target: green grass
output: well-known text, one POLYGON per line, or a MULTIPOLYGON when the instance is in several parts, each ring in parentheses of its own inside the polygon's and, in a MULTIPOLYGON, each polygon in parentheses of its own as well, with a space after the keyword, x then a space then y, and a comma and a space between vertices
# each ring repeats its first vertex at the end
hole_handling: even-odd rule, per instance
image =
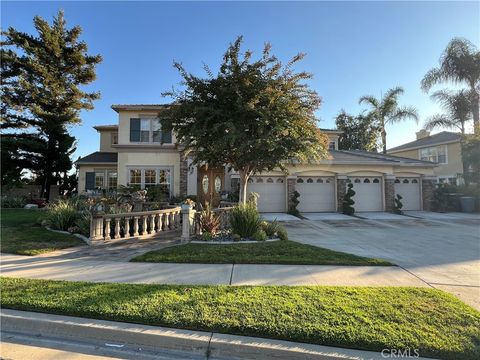
POLYGON ((262 242, 258 243, 225 245, 197 244, 189 244, 170 247, 159 250, 148 252, 132 259, 131 261, 140 262, 162 262, 185 263, 215 263, 258 264, 295 264, 336 265, 393 265, 385 260, 362 257, 350 254, 298 243, 293 241, 277 241, 275 242, 262 242))
POLYGON ((39 221, 44 218, 46 213, 40 210, 16 209, 1 209, 1 224, 0 251, 3 253, 9 253, 23 255, 35 255, 56 250, 85 244, 83 241, 73 236, 49 231, 39 225, 39 221))
POLYGON ((1 306, 7 308, 144 324, 271 338, 342 347, 379 351, 386 349, 418 349, 420 356, 448 359, 478 359, 480 355, 480 313, 464 304, 453 296, 436 289, 424 288, 367 287, 279 286, 184 286, 93 283, 1 278, 0 283, 2 289, 1 306))

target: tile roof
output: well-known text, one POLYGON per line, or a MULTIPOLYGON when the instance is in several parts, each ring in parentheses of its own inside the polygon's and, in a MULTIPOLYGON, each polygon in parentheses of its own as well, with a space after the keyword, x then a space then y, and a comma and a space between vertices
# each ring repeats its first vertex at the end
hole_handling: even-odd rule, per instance
POLYGON ((439 133, 432 135, 410 142, 387 150, 387 152, 395 152, 408 149, 414 149, 419 148, 441 144, 451 142, 460 141, 462 137, 461 133, 457 133, 444 131, 439 133))
POLYGON ((359 150, 350 150, 346 151, 343 151, 348 153, 358 155, 364 157, 375 159, 382 161, 389 161, 393 163, 405 164, 407 165, 414 164, 430 166, 435 166, 437 163, 417 159, 409 158, 380 153, 370 152, 359 150))
POLYGON ((114 152, 101 152, 97 151, 77 160, 75 163, 79 164, 102 163, 117 163, 118 159, 118 153, 114 152))

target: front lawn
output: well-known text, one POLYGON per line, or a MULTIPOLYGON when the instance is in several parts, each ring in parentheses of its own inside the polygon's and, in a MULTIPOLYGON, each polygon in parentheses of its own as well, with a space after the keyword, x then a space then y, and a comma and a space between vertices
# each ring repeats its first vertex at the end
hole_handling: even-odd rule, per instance
POLYGON ((275 242, 265 242, 241 244, 241 243, 228 245, 206 244, 189 244, 170 247, 159 250, 148 252, 132 259, 131 261, 142 262, 199 263, 274 264, 332 265, 393 265, 385 260, 362 257, 350 254, 298 243, 293 241, 277 241, 275 242))
POLYGON ((480 355, 480 313, 464 304, 453 296, 438 290, 427 288, 368 287, 278 286, 188 286, 70 282, 26 279, 0 278, 0 284, 2 289, 1 306, 6 308, 126 322, 280 339, 317 344, 378 351, 390 349, 418 349, 420 356, 448 359, 478 359, 480 355))
POLYGON ((24 255, 35 255, 56 250, 85 244, 83 241, 73 236, 49 231, 39 225, 39 221, 47 214, 42 210, 16 209, 1 209, 1 223, 0 252, 24 255))

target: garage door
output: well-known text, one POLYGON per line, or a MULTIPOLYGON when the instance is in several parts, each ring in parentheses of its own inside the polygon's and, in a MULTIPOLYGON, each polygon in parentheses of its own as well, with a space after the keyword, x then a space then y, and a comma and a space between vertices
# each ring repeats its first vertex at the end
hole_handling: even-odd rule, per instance
POLYGON ((367 211, 383 211, 383 204, 382 187, 381 183, 382 179, 381 177, 351 177, 350 179, 353 184, 353 189, 356 193, 353 198, 355 202, 354 207, 356 212, 367 211))
POLYGON ((296 185, 296 190, 300 193, 298 209, 301 212, 331 212, 336 210, 335 203, 335 177, 298 177, 296 185))
POLYGON ((421 201, 420 182, 418 178, 396 178, 394 186, 395 190, 395 194, 399 194, 403 197, 401 201, 403 205, 402 210, 421 210, 421 201))
POLYGON ((247 193, 255 192, 259 194, 258 205, 258 210, 261 212, 286 212, 286 185, 284 177, 251 177, 248 182, 247 193))

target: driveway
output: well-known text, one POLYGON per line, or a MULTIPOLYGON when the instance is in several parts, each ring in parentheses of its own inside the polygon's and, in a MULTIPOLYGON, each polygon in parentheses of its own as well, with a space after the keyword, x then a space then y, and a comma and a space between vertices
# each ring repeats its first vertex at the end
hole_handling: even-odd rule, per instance
POLYGON ((388 216, 384 214, 358 214, 362 219, 353 217, 341 219, 327 214, 307 214, 311 220, 284 223, 291 239, 303 243, 364 256, 386 259, 400 266, 430 286, 444 290, 454 294, 470 305, 480 309, 480 216, 476 214, 440 214, 425 212, 415 212, 405 216, 388 216))

